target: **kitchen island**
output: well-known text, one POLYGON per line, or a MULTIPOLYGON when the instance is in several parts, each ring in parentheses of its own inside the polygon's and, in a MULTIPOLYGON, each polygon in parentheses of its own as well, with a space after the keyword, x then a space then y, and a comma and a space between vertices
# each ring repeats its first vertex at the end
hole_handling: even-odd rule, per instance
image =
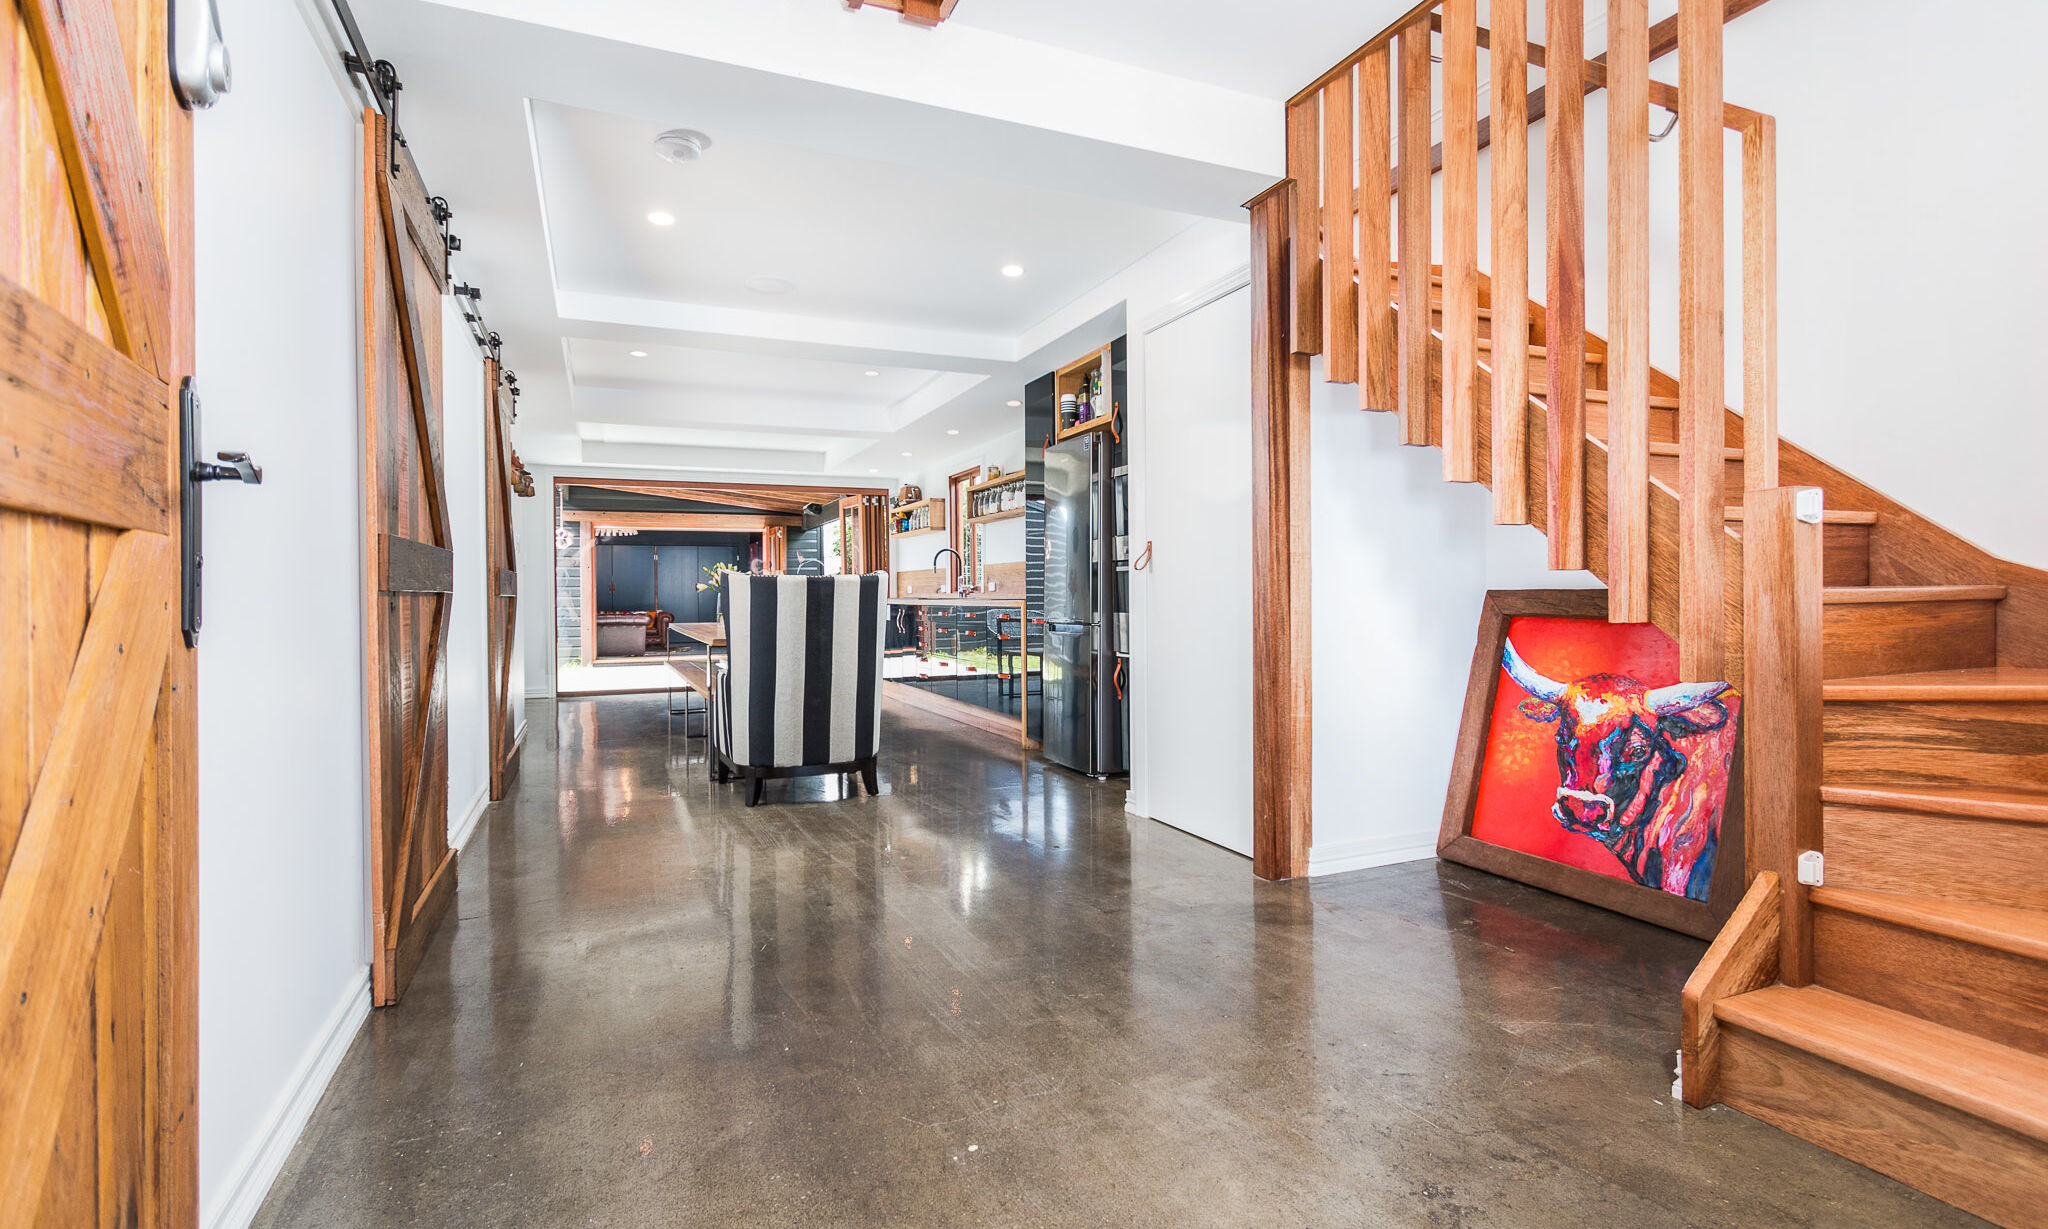
POLYGON ((1026 634, 1023 595, 965 595, 890 598, 883 673, 889 696, 907 703, 1016 740, 1027 749, 1026 718, 1039 684, 1039 636, 1026 634))

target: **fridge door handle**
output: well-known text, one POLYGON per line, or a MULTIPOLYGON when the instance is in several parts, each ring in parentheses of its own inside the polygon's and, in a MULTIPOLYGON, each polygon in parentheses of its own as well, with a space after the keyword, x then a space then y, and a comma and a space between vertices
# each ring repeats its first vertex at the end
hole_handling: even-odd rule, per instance
POLYGON ((1090 628, 1090 624, 1075 622, 1064 622, 1048 620, 1045 625, 1046 634, 1062 636, 1077 636, 1085 634, 1090 628))

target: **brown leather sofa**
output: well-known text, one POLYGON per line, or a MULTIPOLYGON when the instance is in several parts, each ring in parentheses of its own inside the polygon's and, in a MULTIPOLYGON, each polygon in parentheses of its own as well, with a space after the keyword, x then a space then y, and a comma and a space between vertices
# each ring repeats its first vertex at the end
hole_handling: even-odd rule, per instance
POLYGON ((601 658, 642 656, 651 651, 657 652, 666 648, 668 627, 674 616, 667 611, 651 611, 606 611, 597 613, 597 656, 601 658))
POLYGON ((648 652, 657 652, 665 650, 667 646, 667 629, 675 617, 670 613, 660 610, 647 612, 649 620, 646 632, 645 645, 648 652))

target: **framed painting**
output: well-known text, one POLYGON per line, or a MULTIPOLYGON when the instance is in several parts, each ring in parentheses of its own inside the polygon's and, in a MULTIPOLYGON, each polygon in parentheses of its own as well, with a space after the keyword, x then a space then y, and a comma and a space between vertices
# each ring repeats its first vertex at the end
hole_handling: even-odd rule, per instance
POLYGON ((1706 939, 1715 936, 1746 888, 1741 806, 1740 694, 1724 682, 1680 683, 1676 642, 1652 624, 1608 624, 1603 590, 1489 592, 1483 608, 1438 849, 1439 856, 1706 939))

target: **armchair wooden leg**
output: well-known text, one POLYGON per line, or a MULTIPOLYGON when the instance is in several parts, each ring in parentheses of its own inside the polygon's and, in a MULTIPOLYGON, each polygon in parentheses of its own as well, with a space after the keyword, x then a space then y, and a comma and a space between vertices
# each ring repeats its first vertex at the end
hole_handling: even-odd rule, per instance
POLYGON ((877 769, 878 763, 877 758, 871 757, 860 764, 860 775, 863 787, 868 795, 872 797, 879 794, 877 769))
POLYGON ((765 782, 765 778, 756 771, 751 769, 747 771, 746 782, 747 793, 745 805, 750 808, 759 804, 763 797, 765 782))

